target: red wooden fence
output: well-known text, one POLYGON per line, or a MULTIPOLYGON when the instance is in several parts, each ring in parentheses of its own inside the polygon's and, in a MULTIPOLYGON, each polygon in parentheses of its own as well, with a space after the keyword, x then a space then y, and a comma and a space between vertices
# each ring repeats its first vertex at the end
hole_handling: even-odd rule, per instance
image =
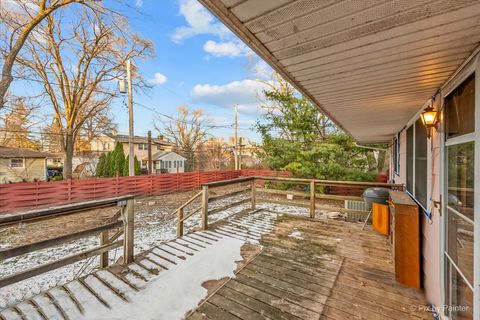
POLYGON ((183 191, 197 189, 204 183, 237 178, 241 176, 249 176, 258 175, 269 176, 288 175, 288 173, 280 173, 268 170, 242 170, 238 171, 211 171, 146 175, 130 177, 100 178, 45 182, 30 182, 11 184, 0 184, 0 213, 10 212, 82 201, 92 200, 126 195, 147 196, 178 191, 183 191))
POLYGON ((147 196, 171 192, 190 190, 198 188, 204 183, 222 180, 237 178, 242 175, 242 171, 210 171, 206 172, 195 172, 147 175, 131 177, 99 178, 45 182, 31 182, 0 185, 0 213, 22 210, 75 202, 120 196, 125 195, 147 196))

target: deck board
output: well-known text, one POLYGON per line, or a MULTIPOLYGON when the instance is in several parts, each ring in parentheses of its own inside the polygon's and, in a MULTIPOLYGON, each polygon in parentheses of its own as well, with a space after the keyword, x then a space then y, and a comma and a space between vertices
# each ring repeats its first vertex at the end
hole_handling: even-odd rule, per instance
POLYGON ((212 224, 208 231, 194 231, 181 238, 160 244, 136 256, 135 261, 127 266, 115 265, 82 277, 62 286, 48 290, 33 298, 33 303, 22 302, 5 310, 0 310, 0 316, 10 319, 14 313, 20 317, 26 313, 38 313, 37 317, 44 319, 60 318, 67 319, 79 319, 88 311, 110 307, 117 302, 132 303, 134 297, 142 291, 163 272, 177 267, 213 244, 232 238, 250 241, 242 247, 244 260, 238 263, 234 279, 213 279, 208 296, 188 314, 188 319, 230 319, 235 320, 268 319, 304 320, 317 319, 430 319, 430 314, 413 311, 411 307, 426 304, 422 291, 403 287, 395 282, 392 259, 387 238, 370 230, 362 231, 359 224, 339 221, 311 219, 262 210, 246 212, 212 224))
MULTIPOLYGON (((249 262, 234 278, 229 280, 220 290, 209 297, 204 304, 209 303, 243 320, 256 319, 260 315, 273 319, 407 319, 431 319, 427 312, 412 311, 412 306, 424 305, 426 302, 422 291, 403 287, 395 281, 393 262, 387 238, 370 230, 361 230, 360 224, 329 220, 324 221, 286 215, 279 215, 275 224, 275 229, 261 237, 262 251, 249 262)), ((257 229, 254 220, 247 225, 250 229, 241 228, 237 229, 233 226, 224 226, 213 228, 212 232, 234 231, 238 236, 251 235, 255 237, 257 229)), ((202 304, 190 319, 199 319, 199 311, 203 319, 215 319, 216 314, 212 314, 202 304)))

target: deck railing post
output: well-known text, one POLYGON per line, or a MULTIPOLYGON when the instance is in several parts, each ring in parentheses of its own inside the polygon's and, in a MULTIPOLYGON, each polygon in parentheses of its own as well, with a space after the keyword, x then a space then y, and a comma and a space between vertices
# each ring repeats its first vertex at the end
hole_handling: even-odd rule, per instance
POLYGON ((312 180, 310 182, 310 218, 315 218, 315 182, 316 181, 312 180))
POLYGON ((251 209, 254 210, 256 209, 256 179, 254 178, 252 179, 251 190, 251 209))
POLYGON ((204 186, 206 185, 202 186, 202 228, 203 230, 207 230, 208 228, 208 186, 204 186))
MULTIPOLYGON (((110 252, 106 251, 100 254, 100 269, 102 269, 108 267, 109 261, 109 253, 110 252)), ((102 246, 106 244, 108 244, 108 239, 109 239, 108 235, 108 231, 103 231, 105 232, 101 232, 100 237, 100 245, 102 246)))
POLYGON ((123 211, 124 227, 124 248, 123 263, 126 264, 133 262, 134 254, 134 199, 128 199, 123 211))
POLYGON ((180 208, 178 211, 178 216, 177 214, 178 219, 177 226, 177 237, 182 237, 183 235, 183 222, 184 212, 184 208, 180 208))

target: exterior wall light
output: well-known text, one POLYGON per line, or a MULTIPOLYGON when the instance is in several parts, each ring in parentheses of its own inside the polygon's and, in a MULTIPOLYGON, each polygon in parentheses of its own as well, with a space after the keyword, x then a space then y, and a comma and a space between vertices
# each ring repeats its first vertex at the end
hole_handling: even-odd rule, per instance
POLYGON ((425 109, 421 114, 421 119, 427 131, 427 137, 431 139, 431 130, 437 126, 438 122, 438 116, 439 112, 434 109, 434 108, 430 106, 425 109))

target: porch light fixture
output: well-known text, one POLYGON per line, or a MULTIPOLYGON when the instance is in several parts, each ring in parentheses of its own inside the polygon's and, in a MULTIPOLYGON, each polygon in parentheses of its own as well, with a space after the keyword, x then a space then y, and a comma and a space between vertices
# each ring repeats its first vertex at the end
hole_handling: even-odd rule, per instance
POLYGON ((431 136, 431 130, 437 126, 438 120, 438 116, 439 112, 434 109, 433 107, 429 106, 421 113, 421 119, 427 131, 427 137, 430 138, 431 136))

